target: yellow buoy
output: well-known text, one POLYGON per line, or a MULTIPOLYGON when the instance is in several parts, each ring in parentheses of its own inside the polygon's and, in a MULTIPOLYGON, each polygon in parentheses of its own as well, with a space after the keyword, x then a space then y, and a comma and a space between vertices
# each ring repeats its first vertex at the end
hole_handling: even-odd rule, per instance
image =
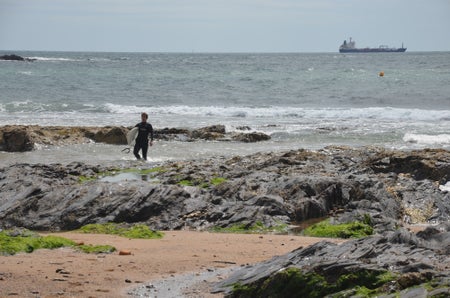
POLYGON ((380 71, 382 72, 379 72, 379 76, 382 77, 384 76, 384 71, 380 71))

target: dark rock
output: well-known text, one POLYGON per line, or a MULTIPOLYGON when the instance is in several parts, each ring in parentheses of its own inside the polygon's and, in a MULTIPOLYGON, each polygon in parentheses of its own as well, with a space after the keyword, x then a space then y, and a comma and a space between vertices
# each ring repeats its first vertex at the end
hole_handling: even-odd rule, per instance
POLYGON ((9 55, 4 55, 0 56, 0 60, 11 60, 24 61, 24 58, 20 56, 13 54, 9 55))
POLYGON ((165 128, 161 129, 155 129, 154 132, 154 138, 168 141, 175 140, 184 141, 188 141, 189 139, 188 134, 189 136, 190 131, 188 129, 178 128, 165 128))
POLYGON ((246 131, 250 131, 252 129, 248 126, 239 126, 235 128, 238 130, 246 131))
POLYGON ((24 58, 24 57, 13 54, 9 55, 4 55, 0 56, 0 60, 4 60, 19 61, 34 61, 37 59, 24 58))
POLYGON ((438 181, 450 181, 450 165, 441 162, 441 156, 445 158, 446 155, 448 155, 448 151, 443 149, 427 149, 420 151, 414 151, 410 154, 405 152, 398 151, 388 152, 384 152, 378 156, 375 156, 371 161, 371 168, 376 172, 380 172, 387 173, 391 172, 398 173, 408 173, 418 180, 427 179, 438 181))
POLYGON ((233 135, 232 138, 235 141, 243 142, 247 143, 251 143, 256 142, 265 141, 270 139, 270 136, 266 134, 258 132, 254 132, 250 133, 241 133, 233 135))
POLYGON ((30 135, 26 129, 22 128, 14 129, 16 128, 10 128, 10 129, 3 131, 2 137, 0 134, 0 144, 4 151, 15 152, 21 152, 30 151, 34 149, 34 144, 32 140, 30 135))
POLYGON ((96 132, 92 137, 92 139, 96 142, 111 144, 118 145, 126 145, 127 143, 126 135, 128 131, 126 128, 122 127, 106 127, 96 132))
POLYGON ((225 136, 225 126, 223 125, 215 125, 211 126, 198 129, 192 130, 190 133, 190 137, 193 139, 215 140, 222 138, 225 136))
MULTIPOLYGON (((251 224, 259 221, 276 227, 280 222, 289 224, 332 215, 335 223, 351 222, 369 216, 376 232, 393 231, 407 219, 409 223, 423 223, 430 219, 442 222, 448 221, 450 206, 447 193, 441 192, 436 183, 420 181, 401 175, 388 176, 367 171, 366 163, 371 160, 370 150, 350 150, 330 148, 317 152, 311 152, 303 150, 277 153, 255 154, 251 156, 205 160, 168 163, 161 165, 165 170, 151 174, 161 183, 149 186, 145 181, 130 181, 120 186, 95 180, 80 185, 73 175, 90 176, 105 169, 78 164, 72 164, 66 168, 58 165, 16 165, 0 170, 0 194, 0 220, 5 227, 8 222, 35 229, 62 229, 75 228, 87 223, 109 221, 146 222, 152 225, 154 229, 166 229, 188 225, 202 230, 214 225, 225 227, 240 222, 251 224), (211 178, 220 175, 226 182, 202 189, 199 185, 208 185, 211 178), (191 181, 195 187, 183 187, 177 184, 182 180, 191 181), (348 164, 350 158, 359 161, 348 164), (5 202, 16 202, 9 205, 5 202)), ((411 244, 417 244, 420 239, 405 239, 401 234, 397 234, 398 241, 407 241, 411 244)), ((450 157, 441 154, 441 163, 450 162, 450 157)), ((111 134, 123 136, 121 130, 111 129, 111 134)), ((430 239, 433 241, 447 243, 445 239, 430 239)))
MULTIPOLYGON (((127 144, 126 135, 130 128, 120 127, 77 127, 55 126, 31 126, 9 125, 0 127, 0 150, 5 151, 17 151, 32 150, 34 144, 53 145, 66 145, 87 143, 92 141, 116 145, 123 145, 127 144), (17 140, 9 138, 7 145, 4 135, 8 135, 11 131, 20 131, 21 137, 17 140), (26 142, 20 145, 20 141, 26 142)), ((212 126, 191 130, 180 128, 167 128, 154 130, 154 138, 169 141, 173 140, 184 141, 194 141, 198 140, 215 141, 228 141, 232 140, 244 142, 256 142, 270 139, 270 137, 261 133, 246 133, 244 134, 226 133, 224 125, 214 125, 212 126)))
MULTIPOLYGON (((312 273, 321 275, 328 283, 335 283, 339 277, 348 274, 357 274, 362 271, 383 272, 388 271, 399 274, 396 280, 396 291, 424 284, 435 278, 441 267, 441 262, 448 264, 450 258, 449 254, 441 254, 435 250, 422 245, 412 247, 406 243, 391 242, 381 234, 361 239, 348 241, 339 245, 327 242, 320 242, 306 248, 296 250, 292 252, 255 265, 245 267, 234 273, 227 279, 216 284, 215 292, 223 291, 227 292, 231 290, 231 285, 238 283, 243 286, 257 285, 265 283, 278 272, 287 268, 298 268, 305 274, 312 273), (417 265, 413 266, 415 270, 410 270, 411 266, 406 262, 404 266, 399 260, 403 255, 405 259, 413 258, 417 265)), ((360 286, 372 286, 369 284, 360 284, 360 286)), ((359 284, 353 284, 353 288, 359 284)))
MULTIPOLYGON (((248 156, 169 162, 158 165, 162 170, 150 174, 158 183, 136 180, 119 183, 110 183, 94 179, 84 183, 79 183, 78 176, 93 176, 110 168, 75 163, 68 165, 35 165, 19 164, 0 168, 0 228, 25 227, 34 230, 72 230, 89 223, 118 222, 143 223, 155 230, 188 229, 206 230, 212 227, 231 227, 237 224, 251 227, 257 223, 276 228, 281 224, 294 224, 316 218, 329 217, 331 222, 336 223, 369 220, 376 234, 362 239, 348 241, 340 245, 322 242, 253 266, 246 267, 219 285, 217 289, 228 291, 230 283, 239 282, 245 285, 262 282, 284 269, 292 267, 322 275, 328 281, 336 281, 336 277, 355 272, 378 272, 389 270, 403 278, 386 287, 399 291, 414 284, 420 288, 424 282, 432 280, 447 288, 450 277, 450 193, 439 190, 439 184, 449 178, 450 152, 442 150, 426 150, 409 152, 393 151, 372 147, 356 149, 341 147, 328 147, 318 151, 296 150, 285 152, 259 153, 248 156), (415 234, 402 226, 415 223, 435 225, 415 234), (211 182, 216 176, 224 179, 218 186, 211 182), (416 168, 405 166, 404 160, 414 161, 416 168), (193 186, 180 186, 182 180, 193 186), (401 161, 390 162, 401 156, 401 161)), ((407 295, 415 292, 408 288, 403 293, 407 295)), ((68 134, 76 133, 67 129, 68 134)))

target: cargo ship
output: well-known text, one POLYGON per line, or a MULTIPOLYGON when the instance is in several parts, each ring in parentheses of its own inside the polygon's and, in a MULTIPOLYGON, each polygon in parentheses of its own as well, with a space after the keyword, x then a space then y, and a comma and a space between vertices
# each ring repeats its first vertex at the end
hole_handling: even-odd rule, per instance
POLYGON ((355 41, 350 38, 349 41, 345 40, 344 40, 343 44, 339 47, 339 52, 342 53, 381 53, 386 52, 390 53, 395 52, 405 52, 407 48, 404 47, 402 42, 402 47, 400 48, 391 48, 387 46, 383 45, 381 45, 377 48, 368 48, 370 47, 362 48, 356 48, 355 45, 355 41))

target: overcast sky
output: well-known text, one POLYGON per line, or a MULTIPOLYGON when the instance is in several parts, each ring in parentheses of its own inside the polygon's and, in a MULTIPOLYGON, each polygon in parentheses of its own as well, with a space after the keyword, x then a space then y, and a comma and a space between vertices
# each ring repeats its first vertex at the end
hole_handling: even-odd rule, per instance
POLYGON ((386 45, 400 47, 403 41, 409 51, 450 51, 450 0, 0 0, 0 50, 106 51, 129 52, 316 52, 336 52, 344 39, 352 36, 358 47, 386 45))

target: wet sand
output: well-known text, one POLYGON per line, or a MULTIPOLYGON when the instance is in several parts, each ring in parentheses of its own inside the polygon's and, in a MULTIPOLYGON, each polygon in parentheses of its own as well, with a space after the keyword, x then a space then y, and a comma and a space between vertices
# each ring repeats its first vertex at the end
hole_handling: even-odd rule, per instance
MULTIPOLYGON (((215 281, 224 278, 233 268, 269 259, 277 255, 281 255, 300 247, 304 247, 325 239, 321 238, 281 235, 231 234, 185 231, 167 231, 162 239, 151 240, 131 239, 108 235, 79 234, 69 232, 56 234, 76 241, 94 245, 107 244, 116 247, 117 251, 111 254, 85 254, 69 248, 50 250, 38 250, 32 253, 23 253, 12 256, 0 256, 0 297, 137 297, 136 287, 141 291, 147 291, 147 297, 159 297, 178 296, 181 290, 185 297, 222 297, 222 294, 209 294, 209 281, 215 281), (119 251, 129 251, 131 255, 120 255, 119 251)), ((330 241, 338 242, 343 240, 334 239, 330 241)))

